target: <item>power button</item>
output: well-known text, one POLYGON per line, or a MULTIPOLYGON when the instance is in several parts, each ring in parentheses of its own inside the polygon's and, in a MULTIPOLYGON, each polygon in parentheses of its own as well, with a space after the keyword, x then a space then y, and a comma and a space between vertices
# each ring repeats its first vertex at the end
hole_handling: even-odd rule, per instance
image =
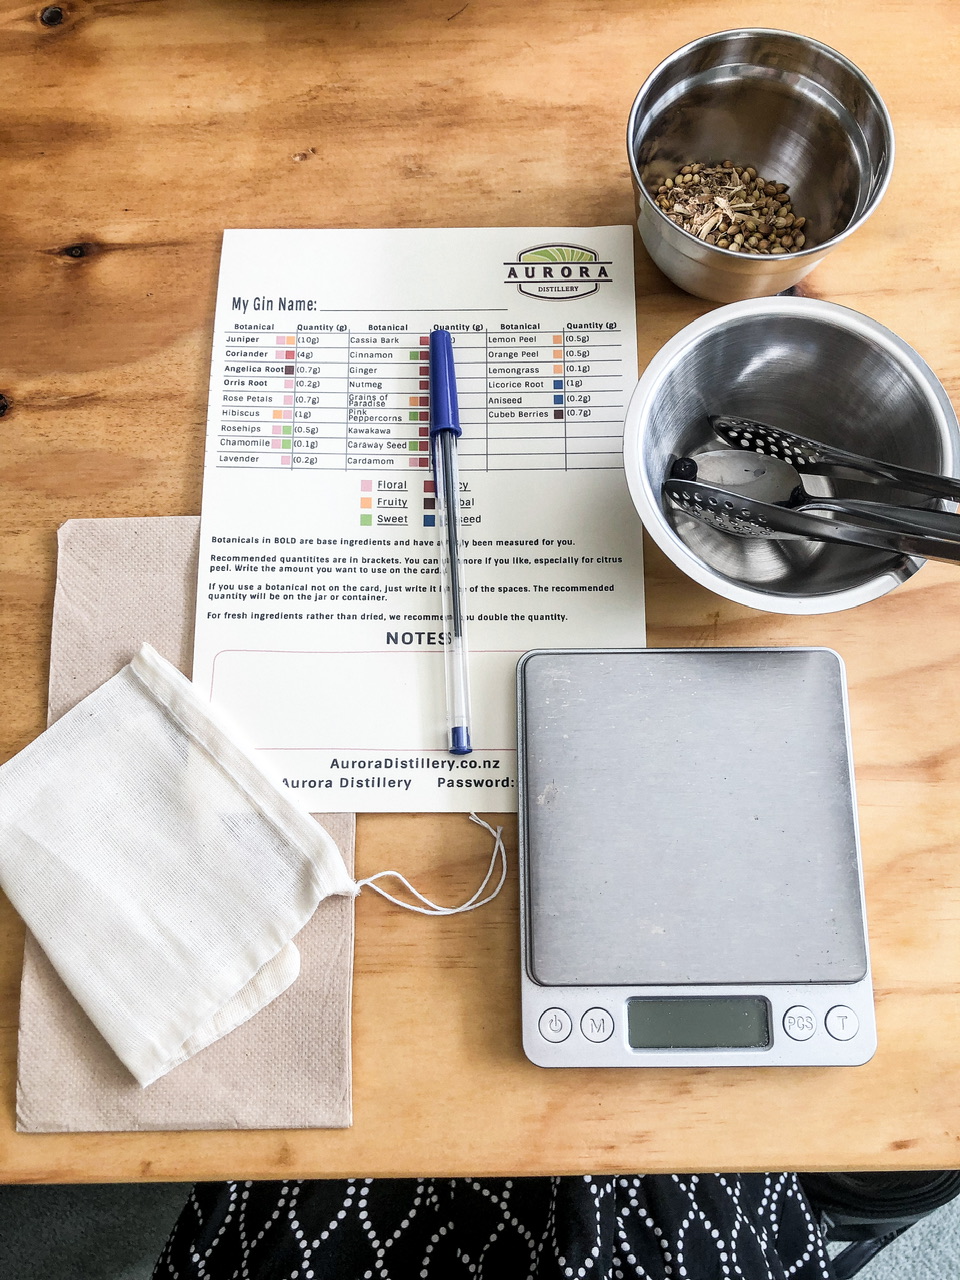
POLYGON ((572 1029, 572 1020, 565 1010, 558 1008, 549 1008, 542 1013, 538 1022, 538 1028, 541 1036, 546 1040, 552 1043, 558 1043, 564 1041, 570 1036, 572 1029))

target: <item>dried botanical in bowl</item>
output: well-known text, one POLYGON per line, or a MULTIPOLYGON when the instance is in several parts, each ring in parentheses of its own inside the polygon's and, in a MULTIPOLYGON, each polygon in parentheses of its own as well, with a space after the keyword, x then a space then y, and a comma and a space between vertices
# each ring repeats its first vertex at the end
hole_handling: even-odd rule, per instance
POLYGON ((751 166, 738 166, 728 159, 719 164, 691 163, 657 187, 655 203, 679 227, 709 244, 738 253, 780 255, 798 251, 808 243, 805 232, 806 218, 795 214, 786 184, 765 179, 751 166))

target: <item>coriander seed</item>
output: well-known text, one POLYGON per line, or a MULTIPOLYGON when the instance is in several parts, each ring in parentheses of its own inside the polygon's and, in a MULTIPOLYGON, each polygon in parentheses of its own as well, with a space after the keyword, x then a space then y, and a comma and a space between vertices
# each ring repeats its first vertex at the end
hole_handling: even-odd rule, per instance
POLYGON ((797 216, 793 210, 788 185, 761 177, 753 166, 743 166, 725 158, 721 163, 690 162, 657 186, 654 202, 668 218, 682 229, 719 248, 750 254, 780 254, 802 250, 808 238, 801 230, 806 224, 806 218, 797 216))

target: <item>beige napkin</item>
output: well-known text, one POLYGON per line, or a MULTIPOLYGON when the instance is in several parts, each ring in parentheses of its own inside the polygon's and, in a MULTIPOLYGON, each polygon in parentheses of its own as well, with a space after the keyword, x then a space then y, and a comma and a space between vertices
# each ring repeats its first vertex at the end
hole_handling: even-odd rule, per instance
MULTIPOLYGON (((350 1071, 350 1010, 353 934, 353 898, 332 897, 324 900, 295 941, 301 953, 301 975, 292 987, 248 1022, 144 1090, 131 1078, 66 990, 32 937, 27 938, 21 996, 17 1128, 29 1132, 229 1128, 339 1127, 351 1124, 350 1071)), ((144 639, 189 674, 199 522, 196 518, 70 521, 60 531, 50 679, 50 720, 55 719, 127 664, 144 639)), ((352 873, 354 815, 322 815, 322 823, 335 839, 352 873)))

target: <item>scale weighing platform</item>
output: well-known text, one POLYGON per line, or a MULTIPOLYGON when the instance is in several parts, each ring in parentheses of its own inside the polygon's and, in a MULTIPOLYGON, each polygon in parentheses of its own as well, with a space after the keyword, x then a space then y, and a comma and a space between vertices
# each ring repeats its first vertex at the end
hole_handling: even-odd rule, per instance
POLYGON ((874 1055, 876 1040, 844 673, 840 657, 828 648, 783 649, 537 650, 524 655, 518 667, 523 1045, 528 1058, 543 1067, 859 1065, 874 1055))

